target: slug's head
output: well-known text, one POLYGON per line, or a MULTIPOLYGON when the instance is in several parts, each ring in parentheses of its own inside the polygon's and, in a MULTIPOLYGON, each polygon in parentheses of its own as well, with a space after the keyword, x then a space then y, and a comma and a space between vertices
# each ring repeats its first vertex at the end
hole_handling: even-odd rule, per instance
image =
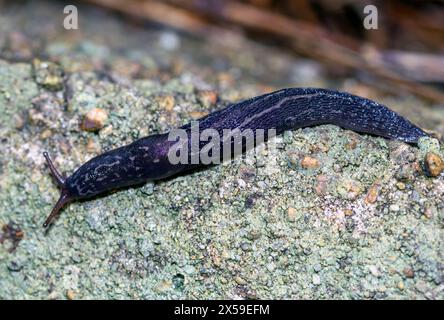
POLYGON ((68 189, 66 186, 66 180, 63 176, 55 167, 52 161, 47 152, 44 152, 43 154, 47 162, 49 168, 53 177, 61 189, 61 193, 60 197, 52 210, 50 214, 44 222, 43 227, 48 227, 59 213, 63 206, 74 199, 69 193, 68 189))

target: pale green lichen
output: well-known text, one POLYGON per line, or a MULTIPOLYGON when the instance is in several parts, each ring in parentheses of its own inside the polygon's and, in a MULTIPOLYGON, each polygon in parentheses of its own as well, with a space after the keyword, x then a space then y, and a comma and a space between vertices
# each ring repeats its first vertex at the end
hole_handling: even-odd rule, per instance
POLYGON ((419 139, 418 143, 418 147, 420 151, 420 154, 423 158, 428 152, 432 152, 437 154, 441 154, 441 147, 439 142, 438 139, 434 138, 427 137, 423 137, 419 139))
POLYGON ((28 64, 20 63, 11 65, 0 59, 0 107, 1 125, 0 129, 3 137, 6 131, 15 127, 21 127, 24 121, 25 115, 31 104, 31 98, 37 95, 38 91, 38 87, 32 78, 31 66, 28 64))

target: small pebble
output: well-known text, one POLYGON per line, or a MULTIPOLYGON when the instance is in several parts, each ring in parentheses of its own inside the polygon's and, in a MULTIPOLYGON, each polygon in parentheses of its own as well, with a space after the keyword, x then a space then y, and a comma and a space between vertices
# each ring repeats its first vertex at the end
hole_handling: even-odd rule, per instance
POLYGON ((14 125, 16 129, 22 129, 24 127, 25 123, 24 118, 17 114, 16 113, 13 117, 14 125))
POLYGON ((93 108, 86 114, 83 120, 81 125, 81 129, 85 131, 98 131, 103 128, 108 117, 106 110, 99 108, 93 108))
POLYGON ((431 152, 428 152, 425 157, 424 162, 425 171, 426 175, 431 177, 435 177, 441 174, 441 173, 444 169, 444 162, 440 156, 435 153, 431 152))
POLYGON ((75 293, 70 289, 68 289, 66 293, 66 295, 67 299, 72 300, 75 298, 75 293))
POLYGON ((50 129, 46 129, 40 134, 40 138, 43 140, 44 140, 52 136, 52 131, 50 129))
POLYGON ((36 82, 50 90, 54 90, 55 91, 63 89, 63 71, 60 66, 52 62, 46 61, 41 61, 38 59, 33 59, 33 67, 35 79, 36 82))
POLYGON ((424 215, 427 219, 431 219, 433 217, 433 213, 434 209, 431 207, 427 207, 424 211, 423 213, 424 215))
POLYGON ((305 169, 314 169, 318 168, 320 164, 318 160, 315 158, 309 156, 305 156, 301 161, 301 167, 305 169))
POLYGON ((249 251, 251 248, 252 247, 248 244, 250 243, 244 242, 241 244, 241 249, 244 251, 249 251))
POLYGON ((414 272, 412 268, 408 267, 407 267, 403 269, 403 274, 408 278, 413 278, 414 276, 414 272))
POLYGON ((406 187, 404 183, 402 182, 398 182, 396 185, 399 190, 404 190, 406 187))
POLYGON ((369 268, 370 273, 374 276, 377 277, 381 276, 380 275, 379 271, 377 266, 373 265, 370 265, 369 268))
POLYGON ((275 264, 273 263, 269 263, 269 265, 268 263, 266 267, 267 269, 267 270, 271 272, 275 270, 275 264))
POLYGON ((238 181, 237 181, 240 188, 245 188, 246 186, 246 182, 242 179, 238 179, 238 181))
POLYGON ((313 275, 312 281, 314 285, 320 285, 321 283, 321 279, 319 275, 313 275))
POLYGON ((297 213, 295 208, 291 207, 289 207, 287 211, 287 217, 290 222, 292 222, 296 221, 296 213, 297 213))
POLYGON ((379 186, 377 184, 373 184, 368 191, 367 195, 366 196, 365 201, 367 204, 374 203, 375 203, 378 197, 379 190, 379 186))

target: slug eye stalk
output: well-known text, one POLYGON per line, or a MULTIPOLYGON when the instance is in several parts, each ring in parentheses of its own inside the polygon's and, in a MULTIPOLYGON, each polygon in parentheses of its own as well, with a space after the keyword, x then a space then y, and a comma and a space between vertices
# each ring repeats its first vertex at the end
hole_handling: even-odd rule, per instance
POLYGON ((63 188, 64 186, 65 188, 65 180, 62 174, 57 170, 52 161, 47 151, 43 152, 43 156, 45 157, 47 163, 53 177, 56 181, 59 187, 63 188))
POLYGON ((45 158, 52 175, 55 180, 57 184, 61 189, 61 193, 60 197, 47 218, 43 224, 44 228, 48 227, 59 213, 62 208, 70 201, 72 200, 68 193, 65 182, 66 179, 63 176, 56 168, 53 163, 48 153, 44 151, 43 155, 45 158))

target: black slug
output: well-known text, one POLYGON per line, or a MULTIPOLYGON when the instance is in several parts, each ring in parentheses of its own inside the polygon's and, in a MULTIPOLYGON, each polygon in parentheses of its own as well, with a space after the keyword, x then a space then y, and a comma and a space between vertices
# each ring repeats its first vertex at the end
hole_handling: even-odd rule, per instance
MULTIPOLYGON (((255 137, 259 129, 265 130, 274 129, 276 134, 298 128, 323 124, 332 124, 358 132, 371 134, 410 143, 417 143, 418 139, 427 135, 424 131, 388 108, 371 100, 345 93, 332 90, 312 88, 288 88, 233 104, 222 110, 212 113, 198 121, 198 133, 211 128, 222 136, 224 130, 252 130, 255 137)), ((43 226, 47 227, 65 204, 72 200, 88 198, 112 189, 139 184, 145 181, 161 179, 206 164, 189 161, 178 163, 171 163, 169 156, 170 148, 178 146, 178 140, 170 139, 168 133, 145 137, 125 146, 104 153, 88 161, 67 178, 63 177, 54 166, 46 151, 44 155, 51 172, 61 189, 61 196, 43 226)), ((192 124, 178 128, 185 132, 185 143, 189 146, 186 159, 191 160, 193 152, 191 144, 192 136, 192 124)), ((206 143, 199 140, 197 152, 203 150, 206 143)), ((222 150, 222 144, 228 142, 221 139, 218 147, 222 150)), ((242 149, 245 150, 245 141, 242 139, 242 149)))

